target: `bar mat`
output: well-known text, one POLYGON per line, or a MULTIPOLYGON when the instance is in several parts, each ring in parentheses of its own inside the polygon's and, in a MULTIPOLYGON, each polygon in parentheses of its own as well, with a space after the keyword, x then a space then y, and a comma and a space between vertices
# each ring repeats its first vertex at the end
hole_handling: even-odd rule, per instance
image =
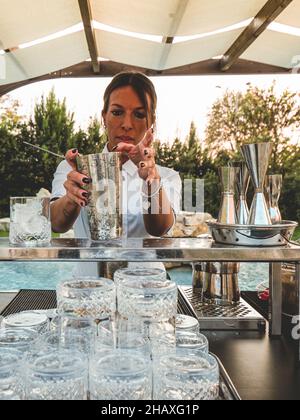
POLYGON ((57 304, 56 295, 56 290, 36 290, 22 289, 1 313, 2 316, 6 316, 23 311, 30 310, 44 310, 56 308, 57 304))

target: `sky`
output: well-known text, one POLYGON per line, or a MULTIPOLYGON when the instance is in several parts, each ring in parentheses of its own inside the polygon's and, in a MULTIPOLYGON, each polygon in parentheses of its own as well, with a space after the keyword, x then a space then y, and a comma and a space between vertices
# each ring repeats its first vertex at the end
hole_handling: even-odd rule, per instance
MULTIPOLYGON (((157 130, 156 137, 164 142, 172 142, 177 135, 183 141, 188 134, 191 121, 195 122, 199 137, 203 138, 207 121, 207 116, 212 105, 218 97, 222 97, 226 90, 245 91, 249 82, 262 88, 268 88, 275 79, 278 94, 287 88, 294 92, 300 92, 300 74, 294 74, 284 75, 218 76, 202 76, 158 77, 152 78, 158 97, 157 120, 157 130)), ((77 127, 86 128, 90 117, 96 116, 100 118, 102 106, 102 99, 105 88, 111 79, 107 78, 87 78, 83 79, 60 79, 45 81, 28 85, 9 93, 10 98, 18 100, 21 104, 20 113, 25 116, 32 115, 35 103, 40 101, 42 93, 46 96, 53 86, 58 99, 66 98, 67 107, 70 112, 74 112, 77 127)))

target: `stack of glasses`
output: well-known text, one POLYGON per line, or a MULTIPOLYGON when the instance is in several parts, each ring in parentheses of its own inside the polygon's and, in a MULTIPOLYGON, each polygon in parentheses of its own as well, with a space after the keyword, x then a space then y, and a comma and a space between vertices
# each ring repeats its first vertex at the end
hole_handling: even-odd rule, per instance
POLYGON ((0 330, 0 399, 57 400, 107 400, 214 399, 218 398, 219 376, 218 363, 208 352, 208 341, 200 332, 197 320, 183 315, 176 314, 177 304, 177 286, 167 278, 163 270, 138 270, 132 271, 125 269, 115 273, 116 283, 106 279, 94 279, 86 278, 68 281, 59 285, 57 291, 58 310, 56 316, 45 324, 45 318, 23 313, 19 314, 22 324, 9 317, 3 320, 0 330))
POLYGON ((118 316, 123 320, 127 320, 130 322, 134 322, 143 326, 150 341, 152 354, 153 356, 162 351, 166 351, 175 346, 175 319, 177 311, 177 288, 176 283, 166 279, 158 279, 150 275, 146 276, 142 276, 126 277, 119 281, 117 288, 118 316))

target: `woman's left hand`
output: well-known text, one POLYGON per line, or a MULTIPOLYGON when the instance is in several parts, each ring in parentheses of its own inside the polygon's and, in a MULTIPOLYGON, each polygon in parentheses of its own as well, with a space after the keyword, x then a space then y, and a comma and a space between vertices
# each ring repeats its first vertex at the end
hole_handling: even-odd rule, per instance
POLYGON ((125 143, 119 143, 117 147, 114 151, 123 153, 138 166, 138 171, 140 178, 151 184, 153 180, 161 178, 160 177, 156 167, 155 158, 155 150, 151 147, 153 140, 153 134, 152 129, 148 129, 144 137, 138 145, 134 145, 125 143))

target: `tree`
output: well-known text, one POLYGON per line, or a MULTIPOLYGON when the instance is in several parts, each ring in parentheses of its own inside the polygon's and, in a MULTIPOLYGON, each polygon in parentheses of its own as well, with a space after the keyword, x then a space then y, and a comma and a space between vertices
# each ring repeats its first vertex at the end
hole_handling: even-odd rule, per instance
POLYGON ((279 206, 281 210, 283 218, 286 220, 296 220, 300 221, 300 153, 298 150, 298 161, 293 163, 291 171, 286 174, 284 180, 283 187, 279 206))
POLYGON ((102 151, 104 147, 107 142, 107 138, 105 133, 103 131, 102 127, 100 123, 96 117, 90 119, 90 121, 86 131, 79 129, 75 134, 72 147, 77 148, 81 154, 91 154, 103 152, 102 151))
POLYGON ((273 142, 273 151, 270 165, 273 173, 280 171, 284 173, 287 169, 287 165, 295 156, 299 147, 299 140, 297 144, 292 144, 291 137, 294 132, 300 128, 300 109, 298 105, 299 95, 286 90, 280 95, 276 95, 275 90, 275 83, 273 83, 269 89, 265 90, 250 85, 245 93, 236 93, 227 91, 223 97, 214 104, 209 115, 209 122, 206 131, 206 145, 212 158, 216 158, 221 153, 226 151, 232 160, 239 157, 239 148, 243 143, 273 142))
MULTIPOLYGON (((57 98, 53 88, 47 97, 42 96, 40 102, 35 105, 33 116, 27 123, 22 126, 21 132, 17 138, 22 145, 23 140, 48 150, 64 156, 67 150, 72 147, 74 135, 74 114, 67 111, 66 100, 61 101, 57 98)), ((31 185, 31 190, 34 195, 41 187, 50 190, 54 172, 59 162, 58 158, 46 152, 35 150, 24 144, 23 149, 23 153, 19 158, 27 168, 27 184, 31 185)))
POLYGON ((20 117, 18 113, 19 109, 19 104, 10 100, 11 99, 8 96, 0 98, 0 146, 1 150, 0 157, 0 176, 1 180, 0 199, 0 217, 7 216, 9 213, 9 196, 20 196, 20 185, 22 185, 22 177, 24 178, 26 173, 27 165, 24 167, 20 162, 23 152, 23 144, 18 141, 19 136, 22 130, 22 117, 20 117))
POLYGON ((52 89, 46 98, 42 95, 40 103, 36 104, 34 110, 33 124, 34 130, 35 142, 43 147, 60 154, 65 154, 68 149, 72 147, 74 132, 74 114, 67 111, 66 104, 66 98, 62 101, 58 100, 53 89, 52 89))
POLYGON ((190 127, 189 135, 186 139, 182 149, 182 154, 180 158, 181 170, 186 174, 191 175, 196 177, 201 175, 202 157, 202 150, 200 140, 197 135, 197 129, 195 124, 192 120, 190 127))
POLYGON ((184 143, 181 142, 179 138, 176 138, 171 146, 157 142, 155 143, 156 153, 156 159, 158 164, 172 168, 177 171, 178 171, 183 175, 188 175, 194 177, 201 175, 202 159, 202 150, 200 141, 197 135, 197 129, 195 123, 191 121, 190 131, 184 143))
POLYGON ((10 129, 15 129, 21 121, 22 121, 23 117, 19 115, 19 110, 20 104, 17 100, 13 100, 12 101, 8 94, 4 96, 0 97, 0 125, 6 127, 10 129))

